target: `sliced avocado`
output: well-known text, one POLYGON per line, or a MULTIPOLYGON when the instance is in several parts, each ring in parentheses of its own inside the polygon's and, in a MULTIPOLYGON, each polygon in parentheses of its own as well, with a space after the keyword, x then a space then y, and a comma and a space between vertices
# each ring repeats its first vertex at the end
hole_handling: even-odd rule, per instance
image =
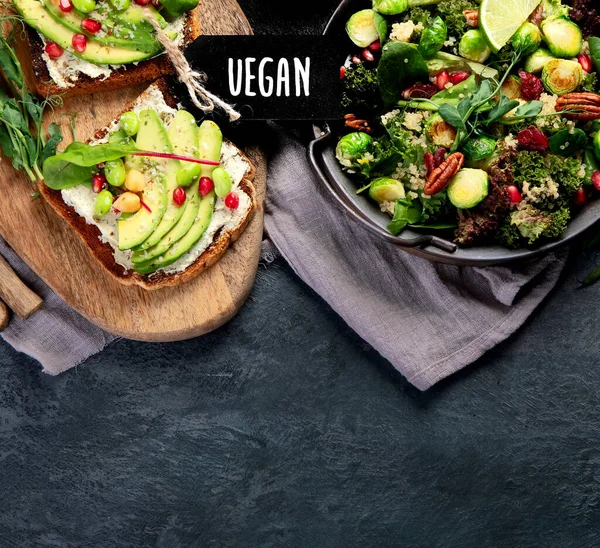
POLYGON ((164 9, 169 16, 170 17, 176 17, 181 15, 195 8, 198 4, 198 0, 161 0, 164 9))
MULTIPOLYGON (((150 211, 143 207, 132 217, 126 220, 119 220, 118 225, 119 248, 123 250, 130 249, 141 244, 152 235, 162 220, 168 207, 168 197, 167 184, 168 170, 167 161, 162 160, 146 159, 147 165, 151 168, 147 170, 153 174, 152 178, 144 190, 142 199, 149 207, 150 211)), ((140 129, 137 135, 136 144, 139 150, 150 151, 164 151, 172 148, 169 141, 166 130, 157 114, 154 110, 144 110, 139 113, 140 129)))
POLYGON ((169 248, 167 252, 150 262, 134 265, 134 270, 141 274, 148 274, 165 267, 175 262, 195 245, 206 231, 209 225, 214 210, 216 198, 214 191, 212 191, 200 200, 198 213, 190 230, 178 241, 169 248))
MULTIPOLYGON (((118 12, 114 17, 122 22, 126 24, 135 25, 142 23, 147 23, 146 10, 154 17, 159 24, 160 28, 163 29, 167 26, 167 22, 161 14, 152 6, 143 6, 132 3, 127 9, 122 12, 118 12)), ((107 10, 111 10, 107 5, 107 10)))
MULTIPOLYGON (((199 190, 199 179, 197 178, 187 191, 187 198, 184 206, 185 210, 180 220, 160 242, 151 248, 134 253, 131 260, 135 263, 147 263, 162 255, 176 242, 183 238, 191 228, 197 218, 200 201, 199 190)), ((195 137, 186 130, 186 139, 176 139, 174 146, 176 153, 184 155, 189 154, 204 159, 218 161, 220 157, 223 138, 222 133, 218 125, 212 121, 205 119, 195 133, 195 137), (188 145, 182 142, 190 140, 188 145)), ((210 176, 216 167, 202 164, 201 176, 210 176)), ((192 117, 187 121, 188 128, 195 127, 195 122, 192 117)))
MULTIPOLYGON (((146 32, 134 31, 127 28, 127 32, 128 38, 117 37, 114 32, 109 35, 102 36, 92 35, 83 31, 81 25, 83 19, 76 10, 69 12, 64 12, 50 0, 42 0, 43 4, 47 11, 54 20, 74 33, 85 33, 89 41, 107 46, 134 50, 147 53, 151 55, 155 55, 161 52, 163 48, 160 42, 155 38, 153 28, 151 33, 146 32)), ((114 28, 112 21, 108 20, 103 21, 103 27, 114 28)))
POLYGON ((74 51, 72 45, 72 38, 75 33, 53 19, 41 3, 37 0, 15 0, 14 4, 16 8, 30 26, 37 30, 49 40, 54 42, 77 57, 96 64, 108 64, 112 65, 133 63, 153 56, 153 54, 119 47, 111 47, 89 40, 85 51, 81 53, 74 51))
MULTIPOLYGON (((168 195, 168 205, 162 220, 151 236, 139 246, 138 250, 142 251, 155 245, 162 240, 165 235, 172 229, 179 220, 184 212, 184 208, 176 204, 173 199, 173 192, 178 187, 177 178, 177 174, 182 167, 181 161, 169 159, 164 161, 168 195)), ((161 145, 157 148, 151 150, 163 152, 174 152, 174 140, 180 148, 184 146, 190 135, 197 135, 195 120, 193 122, 194 131, 185 133, 180 131, 182 124, 182 119, 185 118, 186 122, 182 125, 186 125, 188 118, 179 113, 184 113, 191 116, 187 111, 179 110, 171 122, 168 131, 163 130, 165 136, 161 136, 161 145)), ((157 114, 153 111, 143 111, 140 114, 140 129, 138 135, 138 141, 137 146, 144 150, 148 150, 139 144, 139 135, 146 131, 145 125, 148 114, 143 113, 152 113, 158 119, 157 114)), ((145 138, 142 138, 142 142, 145 142, 145 138)))

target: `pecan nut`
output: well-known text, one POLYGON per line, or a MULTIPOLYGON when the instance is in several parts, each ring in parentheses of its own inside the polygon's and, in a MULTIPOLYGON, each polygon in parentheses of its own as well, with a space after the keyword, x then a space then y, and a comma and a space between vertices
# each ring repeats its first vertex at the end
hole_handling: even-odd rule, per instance
POLYGON ((468 25, 475 28, 479 26, 479 11, 477 10, 465 10, 462 12, 466 20, 467 25, 468 25))
POLYGON ((433 195, 438 193, 445 189, 449 184, 451 180, 458 172, 462 167, 464 163, 464 156, 461 152, 456 152, 451 154, 436 168, 431 172, 424 187, 423 192, 426 195, 433 195))
POLYGON ((369 134, 372 132, 372 128, 369 126, 369 122, 363 119, 359 119, 353 114, 344 114, 345 125, 349 127, 358 131, 362 131, 369 134))
POLYGON ((600 95, 592 92, 572 92, 564 95, 558 98, 556 104, 556 112, 568 111, 563 115, 567 119, 585 121, 600 119, 600 95))

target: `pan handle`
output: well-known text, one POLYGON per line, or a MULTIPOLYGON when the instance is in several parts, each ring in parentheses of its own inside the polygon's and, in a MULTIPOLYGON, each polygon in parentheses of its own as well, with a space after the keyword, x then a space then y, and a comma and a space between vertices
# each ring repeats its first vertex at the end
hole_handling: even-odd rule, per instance
POLYGON ((310 142, 308 146, 308 158, 312 167, 314 172, 336 201, 356 220, 362 223, 371 232, 381 237, 385 240, 398 246, 411 248, 418 247, 424 247, 430 245, 449 253, 455 252, 457 248, 456 244, 436 236, 424 235, 411 239, 400 238, 391 234, 391 233, 374 223, 366 216, 355 208, 348 199, 344 199, 333 187, 325 172, 319 162, 318 158, 323 148, 327 143, 331 136, 331 132, 318 130, 322 134, 310 142))

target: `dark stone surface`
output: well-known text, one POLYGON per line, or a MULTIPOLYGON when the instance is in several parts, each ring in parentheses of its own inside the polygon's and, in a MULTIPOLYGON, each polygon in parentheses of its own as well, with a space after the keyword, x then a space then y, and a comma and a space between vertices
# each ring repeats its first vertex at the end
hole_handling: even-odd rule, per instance
MULTIPOLYGON (((579 290, 579 281, 595 262, 595 257, 577 256, 554 292, 517 334, 471 366, 423 394, 412 387, 337 317, 281 260, 261 270, 248 304, 228 325, 204 337, 176 344, 145 344, 122 340, 81 366, 56 378, 41 374, 38 364, 0 342, 0 547, 296 547, 390 546, 422 548, 541 547, 600 547, 600 457, 598 312, 600 285, 579 290)), ((333 10, 329 2, 306 2, 283 29, 284 2, 249 0, 242 2, 257 31, 309 32, 333 10)))

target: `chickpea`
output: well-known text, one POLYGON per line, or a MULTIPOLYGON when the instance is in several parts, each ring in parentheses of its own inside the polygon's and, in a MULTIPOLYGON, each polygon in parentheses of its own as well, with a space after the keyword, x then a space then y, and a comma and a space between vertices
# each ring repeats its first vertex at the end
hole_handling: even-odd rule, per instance
POLYGON ((127 173, 125 181, 125 188, 132 192, 142 192, 145 187, 145 179, 143 174, 139 170, 135 169, 130 169, 127 173))
POLYGON ((114 208, 118 210, 123 213, 135 213, 140 209, 141 205, 139 196, 131 192, 126 192, 121 194, 113 204, 114 208))

